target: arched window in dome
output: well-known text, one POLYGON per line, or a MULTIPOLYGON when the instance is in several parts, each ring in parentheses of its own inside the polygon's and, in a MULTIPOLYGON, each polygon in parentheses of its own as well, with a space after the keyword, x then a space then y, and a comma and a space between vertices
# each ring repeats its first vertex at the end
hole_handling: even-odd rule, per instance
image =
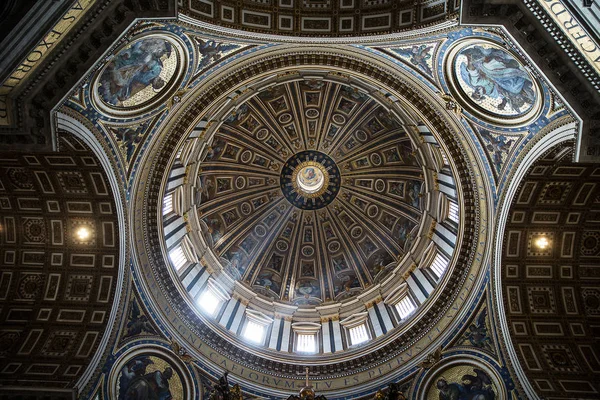
POLYGON ((197 296, 196 301, 203 312, 212 317, 216 317, 224 304, 231 298, 224 289, 211 278, 208 278, 206 285, 201 290, 199 295, 197 296))
POLYGON ((457 203, 453 201, 449 201, 449 205, 448 214, 447 218, 452 221, 456 223, 460 222, 459 221, 459 208, 457 203))
POLYGON ((297 336, 296 351, 306 353, 316 353, 316 334, 300 333, 297 336))
POLYGON ((256 344, 263 345, 266 334, 266 327, 260 323, 250 320, 246 322, 243 333, 243 337, 247 340, 256 344))
POLYGON ((368 312, 360 312, 362 313, 354 314, 347 318, 343 319, 340 323, 346 331, 346 336, 349 346, 354 346, 366 342, 372 338, 369 333, 368 320, 368 312))
POLYGON ((211 316, 214 316, 221 302, 220 300, 209 287, 198 297, 198 303, 201 309, 211 316))
POLYGON ((447 269, 449 261, 439 252, 437 252, 435 257, 431 265, 431 269, 438 279, 439 280, 447 269))
POLYGON ((365 342, 370 339, 367 329, 366 325, 367 324, 363 323, 359 325, 354 327, 353 327, 348 330, 351 345, 357 345, 365 342))
POLYGON ((169 257, 174 267, 177 271, 181 270, 183 266, 185 266, 189 261, 186 256, 181 245, 178 245, 169 251, 169 257))
POLYGON ((173 193, 168 193, 163 199, 163 207, 162 211, 163 213, 163 217, 166 216, 172 212, 173 212, 173 193))

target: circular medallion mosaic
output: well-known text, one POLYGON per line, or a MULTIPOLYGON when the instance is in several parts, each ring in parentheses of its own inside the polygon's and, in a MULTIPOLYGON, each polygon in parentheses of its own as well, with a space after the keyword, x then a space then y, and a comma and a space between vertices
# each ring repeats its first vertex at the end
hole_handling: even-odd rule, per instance
POLYGON ((95 102, 99 108, 113 114, 136 113, 144 111, 147 107, 155 104, 171 91, 181 74, 185 61, 185 52, 178 40, 164 35, 150 35, 134 40, 120 49, 100 72, 96 79, 93 96, 95 102))
POLYGON ((303 151, 292 156, 285 164, 282 169, 280 177, 280 184, 282 192, 288 201, 293 205, 298 208, 306 210, 315 210, 326 206, 334 200, 340 188, 341 178, 339 169, 333 160, 325 154, 317 151, 303 151))
POLYGON ((540 110, 542 101, 539 85, 518 58, 506 49, 493 42, 481 40, 468 40, 460 43, 449 53, 451 58, 447 65, 447 72, 456 95, 464 101, 460 102, 469 110, 486 118, 505 124, 521 123, 530 119, 540 110))
POLYGON ((174 367, 170 362, 156 355, 139 355, 128 360, 121 368, 117 376, 116 389, 119 399, 127 400, 134 399, 185 399, 185 394, 181 376, 178 368, 174 367))

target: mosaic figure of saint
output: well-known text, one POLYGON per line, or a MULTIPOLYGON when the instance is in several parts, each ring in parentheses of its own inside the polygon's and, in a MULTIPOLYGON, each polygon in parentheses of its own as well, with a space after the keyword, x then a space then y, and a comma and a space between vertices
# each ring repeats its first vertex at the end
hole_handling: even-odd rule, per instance
POLYGON ((119 400, 172 400, 172 395, 169 388, 169 380, 173 375, 173 371, 171 367, 166 367, 163 371, 157 370, 152 372, 146 373, 146 369, 148 365, 153 364, 153 361, 147 357, 138 357, 123 367, 122 374, 119 381, 120 385, 119 392, 119 400))
POLYGON ((492 382, 488 375, 480 369, 474 368, 475 375, 464 375, 462 378, 462 383, 449 383, 443 378, 439 379, 436 384, 439 394, 439 400, 495 400, 496 396, 492 388, 492 382))
POLYGON ((532 105, 536 99, 531 78, 515 58, 503 50, 475 45, 466 49, 460 53, 466 57, 466 62, 462 62, 460 66, 460 74, 465 83, 473 89, 471 96, 476 102, 481 102, 487 97, 501 100, 497 107, 500 111, 509 107, 516 112, 521 112, 523 108, 532 105))
POLYGON ((160 76, 163 68, 163 60, 171 56, 172 46, 167 40, 155 38, 148 38, 136 42, 130 47, 120 52, 110 63, 101 75, 99 91, 102 98, 106 103, 118 106, 150 85, 154 91, 158 91, 164 87, 166 83, 160 76))

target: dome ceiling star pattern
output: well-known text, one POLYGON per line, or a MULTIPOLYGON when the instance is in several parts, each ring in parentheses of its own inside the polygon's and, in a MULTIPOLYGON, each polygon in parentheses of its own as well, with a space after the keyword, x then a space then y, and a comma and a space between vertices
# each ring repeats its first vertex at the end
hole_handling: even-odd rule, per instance
POLYGON ((197 211, 206 228, 206 239, 225 270, 235 278, 242 281, 264 296, 297 304, 314 304, 346 298, 379 280, 395 267, 407 251, 420 224, 423 211, 420 194, 423 187, 423 164, 413 152, 413 145, 401 124, 376 101, 362 92, 340 83, 304 80, 277 85, 260 93, 241 105, 225 121, 212 139, 212 146, 203 161, 199 179, 203 185, 197 211))

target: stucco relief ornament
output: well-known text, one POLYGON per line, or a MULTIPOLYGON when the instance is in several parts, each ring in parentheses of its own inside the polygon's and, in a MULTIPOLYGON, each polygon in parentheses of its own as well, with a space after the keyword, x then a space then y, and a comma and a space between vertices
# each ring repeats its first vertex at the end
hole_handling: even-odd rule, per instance
POLYGON ((433 367, 436 364, 441 360, 442 353, 442 349, 438 348, 435 352, 431 353, 428 355, 426 357, 423 361, 419 366, 426 369, 433 367))
POLYGON ((174 340, 171 344, 171 348, 180 358, 180 359, 186 363, 189 363, 193 361, 193 358, 188 354, 186 350, 182 347, 175 341, 174 340))
POLYGON ((462 108, 450 94, 442 94, 441 96, 444 101, 446 101, 446 109, 450 111, 454 111, 457 114, 461 114, 462 110, 462 108))

